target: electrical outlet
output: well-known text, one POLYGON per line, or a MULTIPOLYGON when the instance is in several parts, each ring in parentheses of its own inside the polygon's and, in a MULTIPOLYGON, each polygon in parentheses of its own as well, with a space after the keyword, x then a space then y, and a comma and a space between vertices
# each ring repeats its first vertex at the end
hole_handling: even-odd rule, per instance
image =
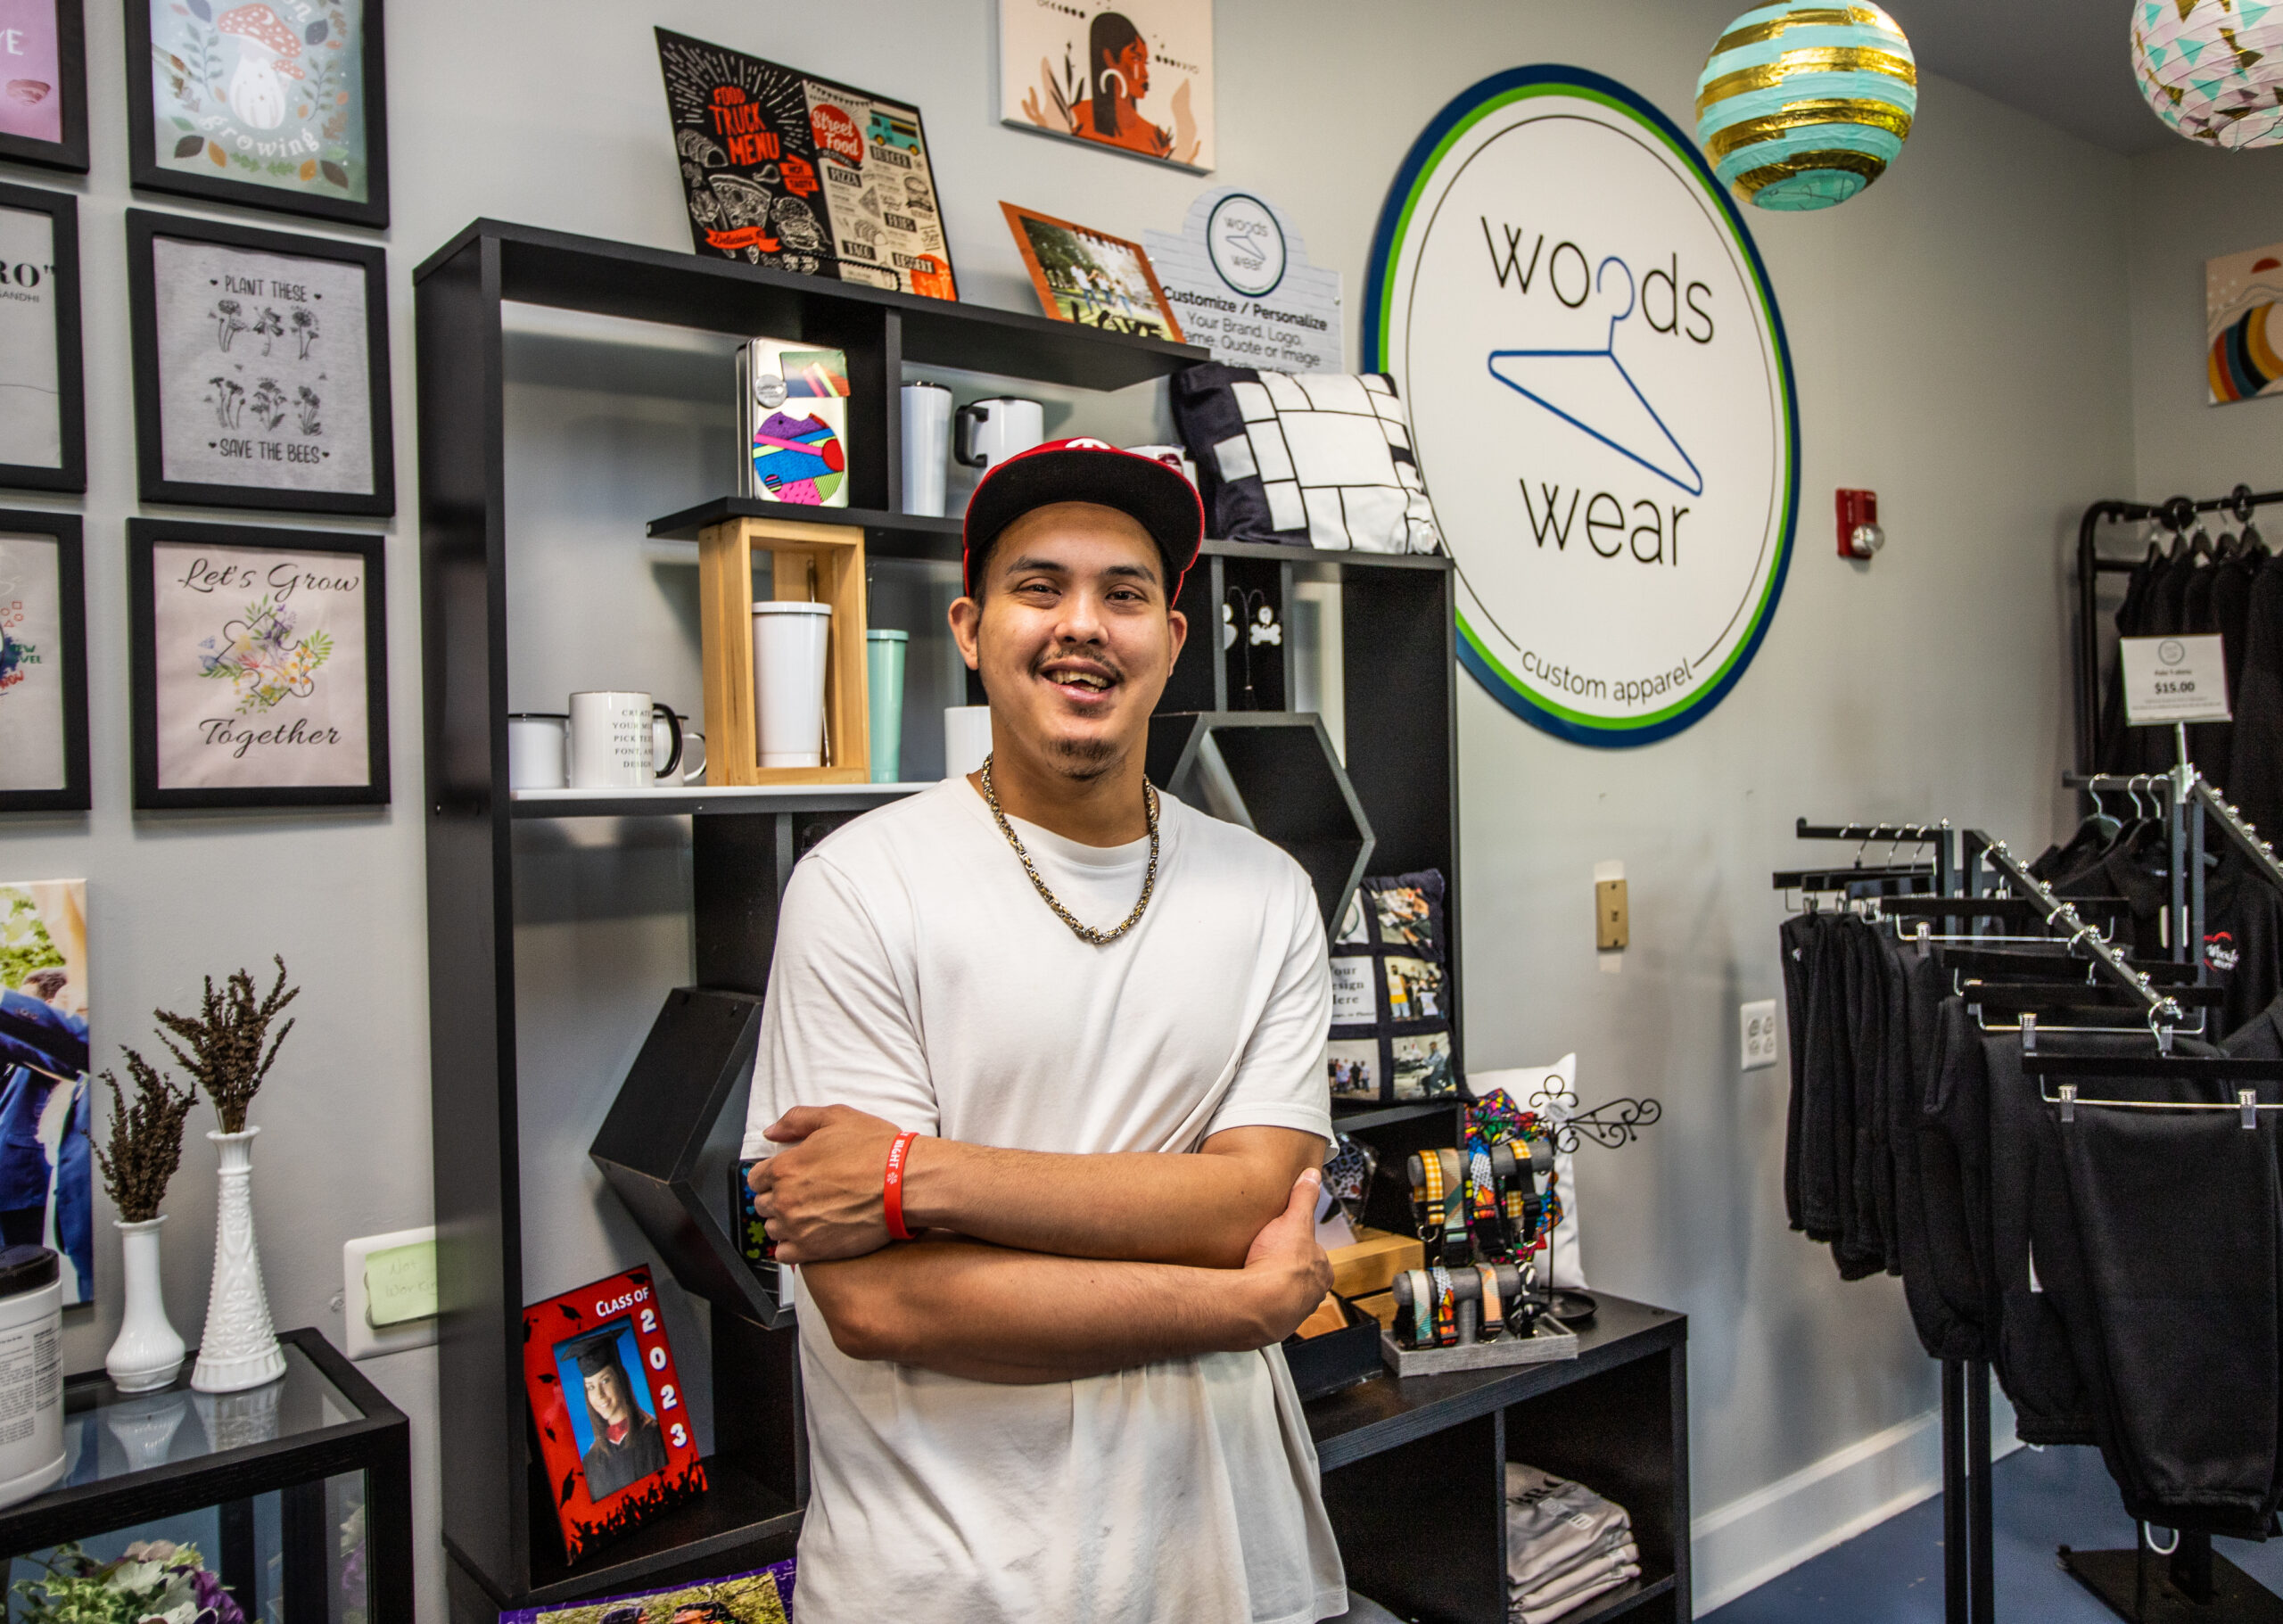
POLYGON ((1774 1066, 1777 1058, 1777 1015, 1776 1000, 1763 1000, 1740 1004, 1741 1057, 1743 1068, 1747 1070, 1774 1066))

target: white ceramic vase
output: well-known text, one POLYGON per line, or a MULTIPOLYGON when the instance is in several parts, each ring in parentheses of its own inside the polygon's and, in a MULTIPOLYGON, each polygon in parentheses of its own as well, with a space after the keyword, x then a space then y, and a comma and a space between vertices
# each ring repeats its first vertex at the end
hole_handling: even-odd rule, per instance
POLYGON ((122 1326, 106 1357, 105 1367, 115 1387, 122 1393, 140 1393, 164 1387, 173 1381, 185 1356, 185 1345, 167 1317, 161 1291, 160 1232, 165 1215, 141 1223, 116 1222, 122 1237, 125 1299, 122 1326))
POLYGON ((284 1358, 275 1333, 261 1276, 251 1200, 251 1149, 258 1126, 233 1134, 210 1130, 206 1136, 218 1146, 219 1158, 215 1257, 207 1316, 191 1381, 194 1389, 206 1393, 238 1392, 273 1381, 284 1374, 284 1358))

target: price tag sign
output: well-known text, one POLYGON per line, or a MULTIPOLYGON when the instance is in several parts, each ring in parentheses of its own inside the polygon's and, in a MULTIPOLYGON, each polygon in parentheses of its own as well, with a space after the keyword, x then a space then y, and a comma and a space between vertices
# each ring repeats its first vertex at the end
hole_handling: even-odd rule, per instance
POLYGON ((2226 687, 2222 639, 2218 634, 2122 639, 2120 643, 2125 702, 2129 724, 2141 726, 2231 720, 2226 687))

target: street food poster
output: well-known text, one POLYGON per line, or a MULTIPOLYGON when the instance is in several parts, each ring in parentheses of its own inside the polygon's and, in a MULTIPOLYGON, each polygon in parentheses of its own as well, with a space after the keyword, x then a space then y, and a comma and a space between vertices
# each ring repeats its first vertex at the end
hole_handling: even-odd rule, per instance
POLYGON ((83 0, 0 0, 0 158, 78 173, 87 172, 83 0))
POLYGON ((60 1254, 62 1304, 69 1306, 95 1300, 92 1254, 93 1171, 89 1134, 89 984, 84 879, 0 883, 0 1245, 45 1245, 60 1254))
POLYGON ((951 301, 958 295, 923 128, 918 108, 811 76, 765 60, 658 29, 655 30, 696 252, 951 301))
POLYGON ((395 511, 389 417, 383 250, 367 246, 128 211, 141 491, 144 500, 380 515, 395 511))
POLYGON ((83 812, 89 808, 83 558, 79 516, 0 509, 0 812, 83 812))
POLYGON ((1200 171, 1214 169, 1213 0, 999 0, 1001 121, 1200 171))
POLYGON ((1004 202, 1001 205, 1046 316, 1077 325, 1183 342, 1184 337, 1145 252, 1138 244, 1004 202))
POLYGON ((82 491, 86 489, 76 209, 74 195, 0 184, 0 485, 35 490, 82 491))
POLYGON ((131 179, 135 186, 366 226, 389 224, 382 0, 126 0, 131 179))
POLYGON ((705 1491, 707 1480, 647 1266, 637 1267, 524 1307, 524 1381, 542 1466, 565 1543, 565 1561, 575 1562, 589 1548, 705 1491))
POLYGON ((133 519, 128 523, 136 806, 141 808, 378 804, 389 799, 382 537, 133 519))
POLYGON ((1340 273, 1308 263, 1305 244, 1282 210, 1247 191, 1222 186, 1197 197, 1179 235, 1147 230, 1142 241, 1169 302, 1180 317, 1187 342, 1209 348, 1214 360, 1233 366, 1298 374, 1344 373, 1340 273))

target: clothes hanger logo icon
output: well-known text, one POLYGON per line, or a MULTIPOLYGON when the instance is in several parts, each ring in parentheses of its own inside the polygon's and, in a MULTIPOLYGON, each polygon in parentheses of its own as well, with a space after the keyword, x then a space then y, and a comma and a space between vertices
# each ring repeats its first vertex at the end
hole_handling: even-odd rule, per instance
POLYGON ((1501 383, 1595 439, 1692 495, 1702 497, 1704 488, 1702 473, 1615 352, 1615 334, 1620 324, 1630 318, 1637 306, 1637 287, 1630 268, 1613 254, 1604 259, 1595 276, 1597 293, 1612 264, 1627 276, 1628 304, 1610 320, 1608 341, 1601 349, 1496 350, 1488 353, 1488 370, 1501 383))

